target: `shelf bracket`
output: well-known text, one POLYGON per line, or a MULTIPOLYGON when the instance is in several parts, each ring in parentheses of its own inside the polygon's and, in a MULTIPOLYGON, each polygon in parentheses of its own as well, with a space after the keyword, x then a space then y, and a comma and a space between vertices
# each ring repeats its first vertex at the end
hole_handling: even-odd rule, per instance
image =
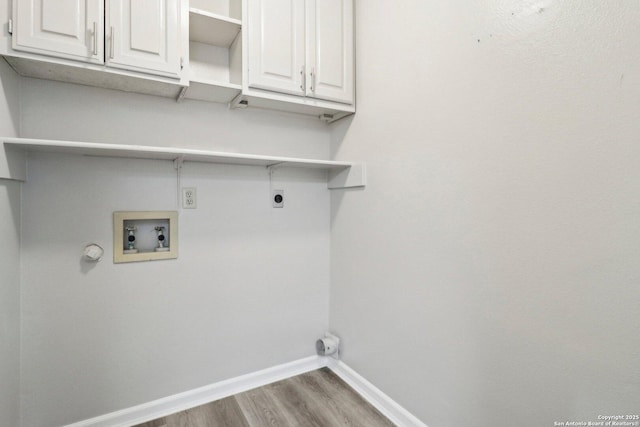
POLYGON ((245 99, 242 93, 239 93, 229 104, 229 109, 233 110, 234 109, 243 109, 248 107, 249 105, 249 100, 245 99))
POLYGON ((183 86, 185 87, 182 87, 176 99, 177 104, 178 103, 182 102, 186 95, 188 91, 188 86, 183 86))

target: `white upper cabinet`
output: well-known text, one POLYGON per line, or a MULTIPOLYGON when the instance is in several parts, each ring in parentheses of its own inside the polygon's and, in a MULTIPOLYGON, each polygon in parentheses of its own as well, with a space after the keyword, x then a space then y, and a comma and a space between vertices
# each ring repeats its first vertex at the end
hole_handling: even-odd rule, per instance
POLYGON ((12 46, 15 50, 96 64, 104 64, 109 67, 179 79, 181 67, 181 0, 13 0, 15 29, 12 46))
POLYGON ((14 15, 15 29, 12 44, 12 49, 56 57, 100 64, 104 63, 104 20, 102 0, 14 0, 14 15))
POLYGON ((106 42, 107 49, 106 62, 108 66, 112 67, 170 77, 179 77, 181 67, 180 60, 181 35, 180 26, 180 2, 176 0, 107 0, 106 25, 107 29, 106 42))
POLYGON ((253 88, 349 104, 354 102, 353 0, 248 0, 248 87, 253 88))
POLYGON ((305 62, 305 0, 250 0, 248 9, 249 57, 249 86, 251 87, 298 95, 304 94, 305 62))
POLYGON ((307 12, 307 50, 306 63, 308 68, 309 78, 306 90, 306 96, 327 100, 352 104, 354 100, 354 69, 353 14, 353 0, 306 0, 307 12))
POLYGON ((355 112, 354 53, 354 0, 5 0, 5 7, 0 7, 0 22, 7 22, 8 31, 0 32, 0 53, 20 75, 68 82, 183 99, 228 103, 231 108, 264 108, 315 116, 330 123, 355 112))

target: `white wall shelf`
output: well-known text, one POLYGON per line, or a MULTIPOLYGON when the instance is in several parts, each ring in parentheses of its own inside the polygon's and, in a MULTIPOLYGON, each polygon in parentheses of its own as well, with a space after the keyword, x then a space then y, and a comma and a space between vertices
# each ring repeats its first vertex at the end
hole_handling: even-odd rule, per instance
POLYGON ((241 21, 236 19, 216 14, 194 8, 189 8, 189 39, 192 41, 228 48, 232 43, 241 30, 241 21))
MULTIPOLYGON (((40 152, 74 154, 101 157, 117 157, 162 160, 181 160, 187 162, 195 162, 255 166, 290 167, 324 169, 329 172, 328 183, 328 188, 333 189, 366 186, 366 169, 363 163, 258 155, 233 153, 181 148, 83 142, 16 138, 1 138, 4 148, 9 151, 40 152)), ((24 165, 15 165, 15 170, 25 170, 24 165)), ((10 179, 25 180, 26 177, 14 176, 10 179)))

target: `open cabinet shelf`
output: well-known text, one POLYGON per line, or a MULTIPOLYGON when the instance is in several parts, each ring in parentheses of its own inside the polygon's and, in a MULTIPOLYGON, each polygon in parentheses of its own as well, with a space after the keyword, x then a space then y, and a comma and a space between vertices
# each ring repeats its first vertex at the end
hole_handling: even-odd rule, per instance
POLYGON ((216 14, 194 8, 189 8, 189 40, 216 46, 228 48, 233 42, 241 30, 241 21, 236 19, 216 14))
POLYGON ((329 189, 338 188, 361 187, 366 184, 366 174, 364 164, 360 163, 260 155, 233 153, 181 148, 115 144, 17 138, 2 138, 5 150, 33 152, 62 153, 101 157, 116 157, 193 162, 272 167, 293 167, 323 169, 329 171, 328 184, 329 189))
MULTIPOLYGON (((189 8, 189 87, 185 89, 184 97, 188 99, 222 103, 229 103, 242 92, 241 80, 241 56, 241 32, 242 24, 241 20, 231 16, 233 3, 223 3, 217 4, 211 3, 189 8), (205 10, 205 5, 213 8, 205 10)), ((236 7, 235 14, 240 13, 236 7)))

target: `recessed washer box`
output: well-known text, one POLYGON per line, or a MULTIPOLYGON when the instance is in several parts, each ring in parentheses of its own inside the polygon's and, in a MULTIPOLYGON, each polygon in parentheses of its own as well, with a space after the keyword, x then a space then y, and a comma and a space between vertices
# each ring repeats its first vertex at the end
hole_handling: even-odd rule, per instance
POLYGON ((113 213, 114 227, 114 240, 113 245, 114 253, 113 262, 120 263, 159 260, 166 259, 174 259, 178 257, 178 224, 176 211, 117 211, 113 213))

